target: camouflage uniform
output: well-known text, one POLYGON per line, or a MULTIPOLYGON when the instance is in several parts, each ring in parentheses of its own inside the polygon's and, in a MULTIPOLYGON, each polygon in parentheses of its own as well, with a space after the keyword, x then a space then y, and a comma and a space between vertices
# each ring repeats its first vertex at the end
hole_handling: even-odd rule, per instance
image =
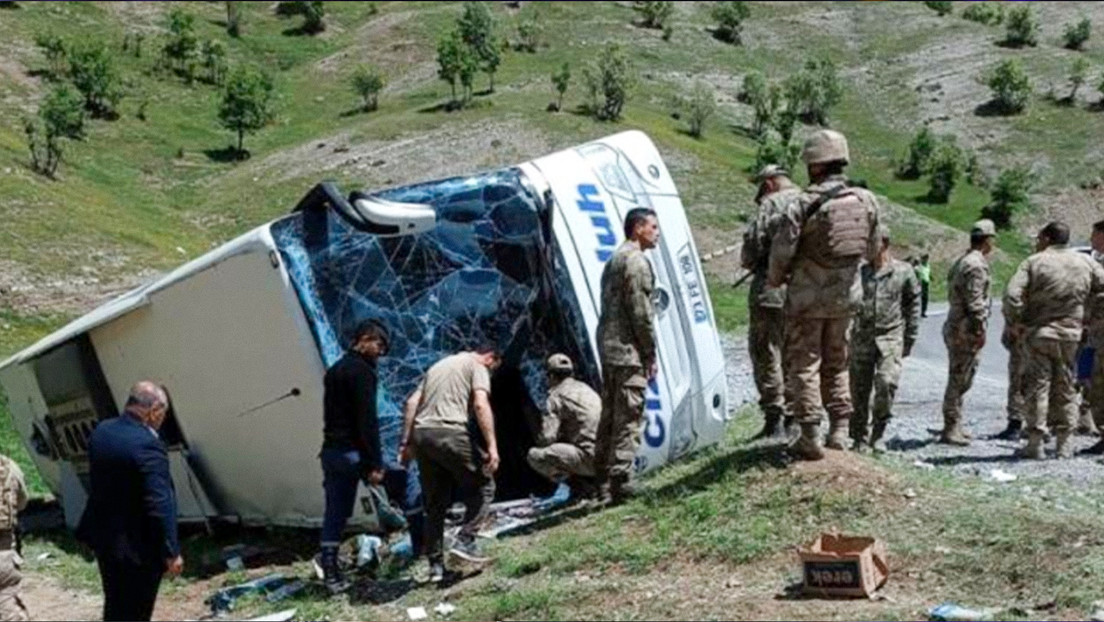
POLYGON ((1076 421, 1077 409, 1074 369, 1075 357, 1082 334, 1086 313, 1098 318, 1104 317, 1104 267, 1063 245, 1052 245, 1023 261, 1007 286, 1003 308, 1007 324, 1024 335, 1024 386, 1026 401, 1026 422, 1030 440, 1024 457, 1041 458, 1044 427, 1048 425, 1056 432, 1059 457, 1070 456, 1068 438, 1076 421))
POLYGON ((961 433, 961 425, 963 396, 972 386, 986 332, 990 303, 990 268, 981 250, 970 250, 958 259, 949 270, 947 279, 949 303, 948 315, 943 327, 943 337, 948 353, 949 373, 943 401, 944 431, 961 433))
MULTIPOLYGON (((1087 394, 1093 420, 1097 428, 1104 434, 1104 339, 1098 338, 1091 331, 1088 337, 1087 344, 1095 349, 1093 366, 1087 394)), ((1094 254, 1098 263, 1104 267, 1104 254, 1098 255, 1094 254)))
POLYGON ((901 373, 902 359, 911 349, 918 335, 920 311, 920 283, 913 268, 903 261, 892 260, 878 271, 873 264, 864 265, 861 272, 864 295, 864 303, 853 334, 851 366, 851 389, 854 406, 850 430, 852 438, 861 443, 866 440, 870 418, 870 394, 874 391, 874 432, 870 439, 872 443, 880 439, 891 414, 891 410, 901 373))
POLYGON ((1024 356, 1022 338, 1018 339, 1012 335, 1010 331, 1006 329, 1002 335, 1001 343, 1009 351, 1008 362, 1008 379, 1009 383, 1006 404, 1007 418, 1011 427, 1019 427, 1024 420, 1025 404, 1025 397, 1023 389, 1024 356))
POLYGON ((772 288, 767 285, 767 273, 771 240, 778 220, 788 204, 797 200, 802 193, 788 178, 780 177, 782 188, 760 200, 758 215, 745 232, 741 252, 741 263, 744 268, 754 272, 750 285, 748 298, 749 318, 748 343, 754 378, 760 398, 760 408, 768 422, 778 421, 786 417, 782 355, 784 343, 784 318, 782 309, 785 301, 785 287, 772 288))
POLYGON ((595 475, 594 466, 595 440, 602 409, 601 397, 585 383, 569 377, 562 380, 550 390, 547 405, 548 412, 544 418, 540 442, 541 447, 533 447, 528 454, 528 461, 532 468, 550 480, 559 481, 571 475, 591 476, 595 475))
POLYGON ((879 207, 873 194, 861 188, 848 189, 859 204, 851 203, 865 248, 860 254, 842 260, 835 258, 823 259, 825 245, 830 244, 824 233, 828 203, 809 216, 810 206, 824 194, 836 191, 848 183, 843 175, 833 175, 810 187, 800 200, 788 205, 772 243, 769 270, 769 283, 789 282, 785 306, 786 326, 784 358, 786 374, 786 401, 791 414, 804 426, 819 424, 825 409, 834 425, 848 420, 852 416, 848 363, 848 342, 852 317, 862 305, 862 289, 859 272, 862 259, 873 260, 878 250, 879 207))
POLYGON ((18 465, 8 457, 0 455, 0 620, 5 621, 28 620, 28 614, 19 595, 19 586, 22 580, 21 567, 23 559, 15 549, 15 534, 18 512, 26 506, 27 496, 23 474, 18 465))
POLYGON ((601 280, 601 312, 597 332, 603 379, 602 412, 597 433, 595 456, 595 471, 600 484, 609 483, 611 492, 615 494, 627 489, 632 477, 635 457, 639 444, 642 428, 648 372, 656 360, 654 325, 655 314, 652 299, 655 283, 652 267, 637 243, 629 240, 619 247, 605 266, 601 280))

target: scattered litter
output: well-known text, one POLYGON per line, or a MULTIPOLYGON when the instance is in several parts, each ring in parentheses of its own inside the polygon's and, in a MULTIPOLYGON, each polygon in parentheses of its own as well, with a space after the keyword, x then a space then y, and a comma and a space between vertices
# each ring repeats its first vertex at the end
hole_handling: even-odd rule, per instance
POLYGON ((369 565, 373 562, 379 560, 379 553, 383 543, 379 537, 362 534, 357 536, 357 550, 356 567, 361 568, 369 565))
POLYGON ((428 616, 426 611, 424 607, 412 607, 407 609, 407 615, 410 620, 416 622, 421 620, 425 620, 428 616))
POLYGON ((731 588, 742 587, 742 582, 737 578, 733 578, 726 579, 725 587, 731 589, 731 588))
POLYGON ((297 609, 289 609, 274 613, 252 618, 246 622, 286 622, 294 618, 297 611, 297 609))
POLYGON ((913 462, 913 466, 926 470, 935 470, 935 465, 921 460, 917 460, 913 462))
POLYGON ((1092 605, 1092 610, 1088 618, 1094 622, 1104 622, 1104 601, 1095 601, 1092 605))
POLYGON ((933 621, 946 622, 964 622, 977 621, 981 622, 992 620, 1000 613, 999 609, 992 608, 982 609, 971 609, 949 602, 945 602, 933 608, 928 611, 929 619, 933 621))
POLYGON ((1019 478, 1017 475, 1006 472, 1000 469, 992 469, 989 474, 990 479, 999 483, 1006 483, 1015 481, 1019 478))
POLYGON ((36 561, 44 561, 50 558, 53 555, 49 552, 45 552, 40 554, 36 557, 36 561))
POLYGON ((937 553, 946 555, 951 553, 952 551, 949 547, 941 546, 936 546, 933 550, 937 553))
POLYGON ((910 488, 905 490, 903 494, 904 497, 908 499, 912 499, 917 497, 917 493, 912 489, 910 488))
POLYGON ((798 554, 803 567, 802 592, 818 596, 857 596, 870 597, 886 582, 889 573, 884 542, 876 538, 847 536, 831 533, 824 533, 808 546, 799 549, 798 554))
POLYGON ((448 603, 440 603, 434 608, 434 612, 440 616, 449 616, 455 612, 457 608, 453 605, 448 603))
POLYGON ((206 600, 215 614, 232 611, 237 600, 243 596, 251 593, 264 594, 267 602, 277 602, 300 591, 307 585, 302 580, 286 578, 282 573, 274 573, 261 578, 219 590, 206 600))

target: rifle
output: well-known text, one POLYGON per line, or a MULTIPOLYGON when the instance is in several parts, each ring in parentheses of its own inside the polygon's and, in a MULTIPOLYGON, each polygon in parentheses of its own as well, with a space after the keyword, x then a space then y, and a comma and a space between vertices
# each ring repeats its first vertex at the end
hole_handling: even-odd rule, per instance
POLYGON ((748 271, 741 277, 732 285, 733 289, 738 288, 756 273, 753 271, 748 271))

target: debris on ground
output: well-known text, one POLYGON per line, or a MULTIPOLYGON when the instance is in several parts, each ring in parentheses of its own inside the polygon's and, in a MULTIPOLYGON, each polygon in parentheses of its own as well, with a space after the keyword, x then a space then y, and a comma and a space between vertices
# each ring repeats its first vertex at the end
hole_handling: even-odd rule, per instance
POLYGON ((1006 483, 1016 481, 1019 477, 1014 474, 1006 472, 1000 469, 992 469, 989 474, 990 479, 999 483, 1006 483))
POLYGON ((547 497, 539 498, 534 497, 491 504, 489 508, 490 515, 486 527, 477 534, 485 538, 495 538, 505 533, 530 525, 542 518, 550 516, 568 504, 571 494, 570 488, 565 484, 561 483, 553 494, 547 497))
POLYGON ((36 561, 44 561, 50 558, 52 553, 48 552, 44 552, 36 556, 36 561))
POLYGON ((246 622, 286 622, 294 618, 297 611, 297 609, 290 609, 257 617, 251 618, 246 622))
POLYGON ((936 468, 934 464, 918 459, 913 462, 913 466, 926 470, 933 470, 936 468))
POLYGON ((456 607, 454 605, 447 603, 440 603, 434 608, 434 612, 438 615, 444 617, 450 616, 452 614, 456 611, 456 607))
POLYGON ((932 608, 928 612, 929 620, 940 622, 964 622, 977 621, 982 622, 995 619, 1001 610, 996 608, 974 609, 963 607, 955 603, 946 602, 932 608))
POLYGON ((237 600, 248 594, 263 594, 267 602, 276 602, 292 595, 302 590, 307 585, 302 580, 289 578, 280 573, 274 573, 260 578, 233 586, 221 589, 207 599, 207 603, 215 614, 232 611, 237 600))
POLYGON ((428 616, 426 611, 424 607, 412 607, 407 609, 407 616, 412 622, 416 622, 421 620, 425 620, 428 616))
POLYGON ((1092 603, 1092 609, 1088 618, 1094 622, 1104 622, 1104 601, 1096 601, 1092 603))
POLYGON ((884 542, 876 538, 861 536, 847 536, 831 533, 823 533, 807 547, 799 549, 798 554, 802 565, 804 581, 801 588, 804 593, 819 596, 850 596, 871 597, 887 580, 889 573, 884 542))

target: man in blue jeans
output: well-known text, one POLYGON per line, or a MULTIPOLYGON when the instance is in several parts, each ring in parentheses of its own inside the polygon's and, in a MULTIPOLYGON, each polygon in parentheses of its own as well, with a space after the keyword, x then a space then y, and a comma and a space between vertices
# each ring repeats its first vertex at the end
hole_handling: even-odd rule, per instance
POLYGON ((324 379, 324 440, 320 456, 324 475, 325 507, 321 540, 320 564, 326 586, 331 593, 339 593, 349 587, 339 568, 338 553, 342 533, 353 510, 359 483, 362 479, 373 485, 379 485, 383 480, 385 471, 381 452, 377 411, 378 373, 376 360, 387 353, 389 341, 386 329, 377 320, 367 320, 358 325, 348 352, 326 372, 324 379))

